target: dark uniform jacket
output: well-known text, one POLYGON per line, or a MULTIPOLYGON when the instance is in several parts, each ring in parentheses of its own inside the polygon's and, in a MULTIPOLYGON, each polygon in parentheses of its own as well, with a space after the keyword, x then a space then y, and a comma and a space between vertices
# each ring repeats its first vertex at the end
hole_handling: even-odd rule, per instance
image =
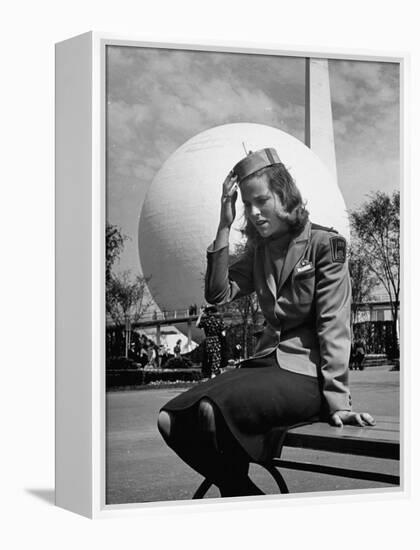
POLYGON ((316 225, 308 221, 300 234, 291 240, 282 268, 278 269, 273 265, 267 240, 262 240, 254 245, 248 244, 244 254, 229 267, 229 252, 227 246, 217 250, 211 245, 207 251, 206 300, 210 303, 220 305, 255 291, 267 324, 257 344, 255 356, 264 356, 276 350, 278 365, 287 370, 320 378, 323 394, 330 413, 340 410, 351 410, 351 398, 348 386, 348 363, 351 343, 350 322, 351 288, 346 255, 346 240, 331 229, 316 225), (280 273, 280 278, 276 281, 276 273, 280 273))

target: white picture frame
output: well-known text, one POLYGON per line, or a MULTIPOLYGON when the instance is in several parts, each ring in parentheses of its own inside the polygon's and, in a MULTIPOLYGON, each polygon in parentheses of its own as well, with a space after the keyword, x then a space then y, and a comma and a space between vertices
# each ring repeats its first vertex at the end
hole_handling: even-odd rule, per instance
MULTIPOLYGON (((319 50, 273 45, 252 46, 217 43, 195 44, 152 42, 101 33, 90 32, 56 44, 56 505, 91 518, 121 515, 159 506, 202 506, 210 503, 186 501, 107 505, 105 501, 106 472, 105 465, 105 288, 104 278, 105 262, 105 186, 106 170, 105 113, 106 46, 126 46, 259 54, 399 63, 400 67, 401 95, 401 186, 403 193, 407 187, 407 112, 406 108, 408 55, 330 50, 319 50)), ((406 376, 402 371, 400 393, 402 426, 401 435, 401 472, 403 481, 397 492, 406 492, 408 480, 407 457, 404 451, 407 435, 404 414, 404 401, 406 393, 406 376)), ((402 323, 402 360, 404 364, 404 327, 402 323)), ((280 500, 272 498, 271 502, 278 505, 280 500)), ((217 503, 229 507, 233 503, 217 503)), ((318 498, 315 493, 305 497, 318 498)), ((304 495, 290 495, 295 499, 304 495)), ((330 492, 332 498, 340 497, 330 492)))

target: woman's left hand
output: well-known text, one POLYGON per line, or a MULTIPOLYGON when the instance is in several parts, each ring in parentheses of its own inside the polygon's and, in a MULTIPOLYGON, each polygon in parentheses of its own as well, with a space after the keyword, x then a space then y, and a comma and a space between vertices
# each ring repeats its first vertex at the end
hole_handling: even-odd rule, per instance
POLYGON ((348 424, 362 426, 372 426, 376 424, 375 419, 368 413, 364 412, 360 413, 349 411, 337 411, 330 416, 330 421, 333 426, 341 427, 345 424, 348 424))

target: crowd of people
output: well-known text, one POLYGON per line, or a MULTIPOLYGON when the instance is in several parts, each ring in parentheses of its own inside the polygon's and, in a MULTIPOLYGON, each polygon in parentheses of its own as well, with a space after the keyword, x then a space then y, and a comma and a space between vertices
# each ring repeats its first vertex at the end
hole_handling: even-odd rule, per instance
POLYGON ((141 334, 139 338, 131 342, 129 352, 129 358, 136 362, 143 368, 149 367, 150 368, 163 368, 167 362, 173 355, 168 346, 163 344, 159 345, 144 334, 141 334))
MULTIPOLYGON (((213 377, 221 373, 223 365, 226 361, 226 357, 222 357, 223 351, 222 351, 224 340, 226 336, 226 327, 221 318, 220 314, 214 306, 201 307, 198 313, 197 327, 203 329, 205 338, 202 344, 202 349, 198 356, 204 377, 213 377)), ((182 340, 178 339, 172 349, 166 344, 157 345, 155 341, 144 334, 138 334, 136 333, 132 335, 132 340, 129 348, 128 357, 143 368, 149 368, 151 369, 168 367, 168 361, 177 362, 182 361, 186 366, 190 366, 192 362, 182 355, 182 340)), ((238 343, 233 350, 233 359, 238 361, 242 356, 242 346, 238 343)), ((179 364, 171 366, 181 366, 179 364)))

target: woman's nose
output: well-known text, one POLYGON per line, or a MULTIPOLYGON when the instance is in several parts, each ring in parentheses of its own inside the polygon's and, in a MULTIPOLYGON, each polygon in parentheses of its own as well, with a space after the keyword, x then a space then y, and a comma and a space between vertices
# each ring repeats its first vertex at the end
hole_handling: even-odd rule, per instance
POLYGON ((252 205, 250 209, 250 215, 254 217, 258 217, 260 214, 260 210, 257 205, 252 205))

